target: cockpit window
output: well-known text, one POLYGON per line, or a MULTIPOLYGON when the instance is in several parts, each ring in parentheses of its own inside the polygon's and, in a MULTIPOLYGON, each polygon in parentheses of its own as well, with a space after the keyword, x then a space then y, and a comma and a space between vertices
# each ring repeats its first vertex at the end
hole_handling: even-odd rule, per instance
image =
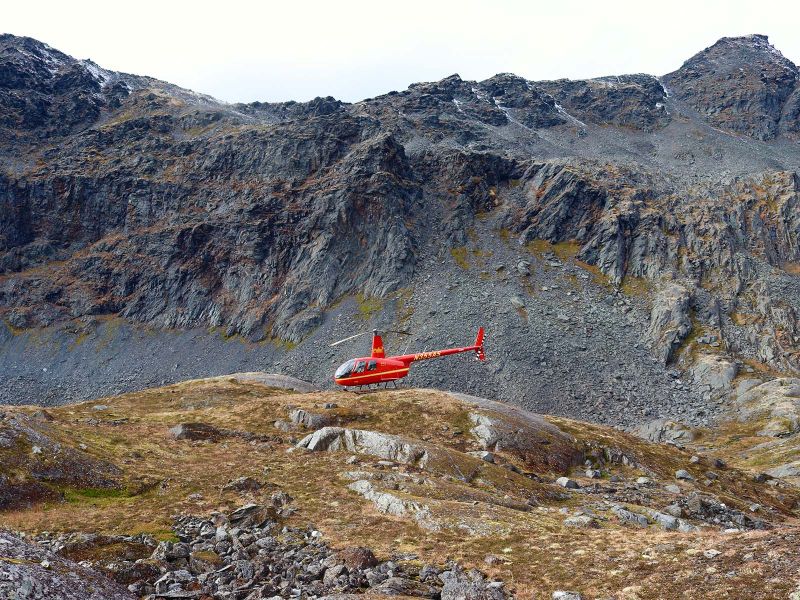
POLYGON ((369 371, 376 370, 377 366, 377 361, 373 360, 372 360, 368 362, 367 370, 369 371))
POLYGON ((349 360, 338 368, 335 373, 335 379, 344 378, 348 376, 352 373, 355 364, 355 360, 349 360))
POLYGON ((365 369, 366 364, 364 361, 360 361, 356 364, 355 371, 356 373, 360 373, 364 371, 365 369))

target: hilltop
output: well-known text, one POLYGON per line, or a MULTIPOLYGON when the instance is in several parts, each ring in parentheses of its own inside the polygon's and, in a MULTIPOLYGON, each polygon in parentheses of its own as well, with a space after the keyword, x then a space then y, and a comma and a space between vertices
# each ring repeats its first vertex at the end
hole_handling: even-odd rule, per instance
MULTIPOLYGON (((705 598, 787 597, 796 587, 797 512, 800 502, 798 489, 741 463, 740 447, 707 432, 685 432, 684 444, 652 443, 619 430, 558 417, 537 415, 494 401, 436 390, 408 389, 359 395, 346 392, 296 392, 263 385, 250 376, 232 376, 193 381, 59 408, 5 407, 0 425, 4 494, 0 499, 4 526, 35 542, 39 558, 5 565, 19 578, 45 582, 56 576, 39 566, 42 552, 53 551, 47 561, 79 561, 119 582, 115 598, 141 596, 206 598, 238 589, 234 597, 253 599, 302 593, 320 595, 357 592, 415 597, 548 598, 556 591, 577 591, 584 598, 676 598, 688 593, 705 598)), ((766 469, 779 456, 762 455, 759 469, 766 469)))

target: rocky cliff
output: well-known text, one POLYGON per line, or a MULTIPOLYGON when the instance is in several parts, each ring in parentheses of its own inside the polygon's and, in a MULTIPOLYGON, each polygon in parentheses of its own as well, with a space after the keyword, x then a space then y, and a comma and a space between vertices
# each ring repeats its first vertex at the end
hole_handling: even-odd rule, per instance
POLYGON ((479 372, 457 359, 418 369, 415 381, 486 393, 548 411, 628 424, 656 415, 701 422, 721 409, 721 394, 739 372, 796 373, 800 367, 797 313, 800 308, 798 69, 762 36, 722 39, 664 77, 639 74, 580 81, 531 81, 505 73, 477 83, 454 76, 351 104, 324 97, 305 103, 226 104, 154 79, 107 71, 90 61, 73 59, 33 39, 0 36, 0 361, 3 401, 61 402, 193 376, 263 368, 263 364, 320 383, 358 347, 326 348, 329 342, 370 327, 409 326, 414 346, 429 349, 468 337, 479 323, 488 327, 490 363, 479 372))

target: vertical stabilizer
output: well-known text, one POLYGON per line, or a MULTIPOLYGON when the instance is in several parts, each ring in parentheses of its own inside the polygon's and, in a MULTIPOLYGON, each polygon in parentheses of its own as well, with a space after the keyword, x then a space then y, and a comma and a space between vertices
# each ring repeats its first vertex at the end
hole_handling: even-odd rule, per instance
POLYGON ((372 358, 384 358, 385 355, 382 338, 377 332, 377 330, 373 330, 372 355, 371 353, 372 358))
POLYGON ((474 346, 475 346, 476 357, 478 360, 485 361, 484 344, 484 327, 479 327, 474 346))

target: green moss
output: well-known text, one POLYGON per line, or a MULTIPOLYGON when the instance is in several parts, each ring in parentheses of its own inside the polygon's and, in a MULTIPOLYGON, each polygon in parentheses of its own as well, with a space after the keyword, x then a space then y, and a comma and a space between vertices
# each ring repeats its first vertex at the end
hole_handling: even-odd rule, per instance
POLYGON ((20 328, 16 327, 4 319, 3 323, 10 333, 14 336, 18 336, 22 334, 26 331, 24 328, 20 328))
POLYGON ((639 297, 647 295, 650 293, 652 287, 650 283, 647 279, 640 277, 626 276, 623 281, 619 291, 628 296, 639 297))
POLYGON ((468 259, 468 251, 466 247, 457 247, 450 249, 450 253, 457 265, 463 269, 469 269, 470 265, 468 259))
POLYGON ((358 315, 362 320, 367 321, 370 319, 383 309, 383 303, 380 299, 373 297, 368 297, 362 294, 357 294, 356 299, 358 310, 358 315))
POLYGON ((131 494, 127 489, 106 488, 70 488, 63 491, 64 497, 67 502, 74 503, 81 503, 88 500, 107 499, 130 498, 131 494))

